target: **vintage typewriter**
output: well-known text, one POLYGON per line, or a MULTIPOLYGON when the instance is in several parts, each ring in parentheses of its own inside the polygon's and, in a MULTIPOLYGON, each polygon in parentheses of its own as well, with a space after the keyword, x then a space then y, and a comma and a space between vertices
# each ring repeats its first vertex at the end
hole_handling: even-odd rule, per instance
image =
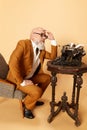
POLYGON ((62 47, 61 53, 61 55, 62 56, 58 57, 52 61, 52 64, 57 65, 61 65, 66 66, 64 65, 71 66, 80 66, 82 63, 82 58, 85 54, 86 56, 86 53, 83 46, 79 44, 77 45, 76 45, 73 43, 65 45, 62 47))

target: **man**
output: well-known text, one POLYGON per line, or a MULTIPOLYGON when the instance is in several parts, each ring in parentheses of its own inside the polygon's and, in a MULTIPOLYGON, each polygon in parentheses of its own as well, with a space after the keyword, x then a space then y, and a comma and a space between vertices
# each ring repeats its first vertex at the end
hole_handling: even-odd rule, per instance
POLYGON ((23 101, 23 103, 25 107, 24 112, 24 116, 28 118, 33 119, 34 117, 32 110, 33 110, 35 106, 39 106, 44 104, 45 103, 37 100, 42 96, 43 93, 46 89, 50 82, 50 77, 49 75, 44 73, 42 68, 44 59, 46 58, 48 59, 52 59, 56 58, 57 54, 57 44, 52 33, 40 27, 33 29, 30 35, 30 40, 28 39, 19 41, 17 45, 10 58, 9 65, 9 71, 7 76, 7 80, 8 80, 13 83, 16 84, 17 88, 18 89, 25 93, 26 95, 23 101), (51 53, 47 52, 45 49, 45 40, 48 39, 51 41, 51 53))

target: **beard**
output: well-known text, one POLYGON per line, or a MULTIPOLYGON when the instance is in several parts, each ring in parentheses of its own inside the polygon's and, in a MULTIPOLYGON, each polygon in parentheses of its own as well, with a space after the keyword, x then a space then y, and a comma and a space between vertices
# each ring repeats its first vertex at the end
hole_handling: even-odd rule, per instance
POLYGON ((40 43, 38 43, 37 46, 39 50, 45 50, 44 42, 40 43))

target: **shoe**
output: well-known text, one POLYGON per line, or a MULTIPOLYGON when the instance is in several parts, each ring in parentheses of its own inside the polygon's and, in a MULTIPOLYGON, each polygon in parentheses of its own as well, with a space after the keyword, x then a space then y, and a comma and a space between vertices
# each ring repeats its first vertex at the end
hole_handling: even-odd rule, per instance
POLYGON ((41 101, 37 101, 36 104, 36 106, 40 106, 44 104, 45 103, 41 101))
POLYGON ((24 117, 31 119, 33 119, 35 117, 32 112, 32 111, 25 108, 24 113, 24 117))

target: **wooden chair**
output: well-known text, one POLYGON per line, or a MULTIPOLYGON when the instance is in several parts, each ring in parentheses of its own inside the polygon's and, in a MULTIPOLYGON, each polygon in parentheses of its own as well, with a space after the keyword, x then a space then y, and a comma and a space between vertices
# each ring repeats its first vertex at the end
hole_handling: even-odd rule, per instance
POLYGON ((8 65, 5 60, 3 56, 2 55, 1 53, 0 56, 0 97, 11 98, 17 98, 19 100, 20 104, 20 105, 22 112, 23 117, 24 117, 23 113, 23 109, 22 100, 25 96, 25 94, 19 90, 17 90, 15 85, 7 81, 6 82, 6 77, 9 69, 8 65))

